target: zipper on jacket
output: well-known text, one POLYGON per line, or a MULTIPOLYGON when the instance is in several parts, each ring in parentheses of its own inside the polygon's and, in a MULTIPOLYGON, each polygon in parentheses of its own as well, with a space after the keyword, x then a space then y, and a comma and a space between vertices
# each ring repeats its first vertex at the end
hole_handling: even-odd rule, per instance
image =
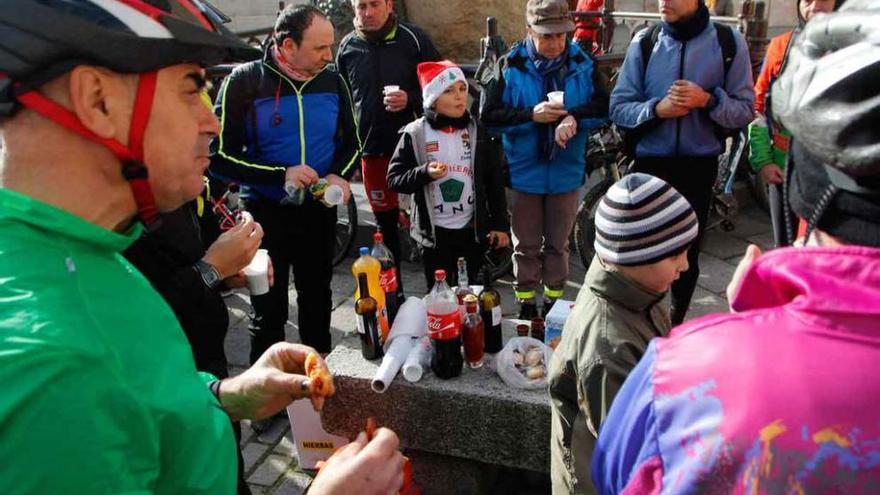
POLYGON ((307 164, 306 157, 306 151, 305 128, 302 92, 310 82, 319 76, 326 68, 308 80, 303 82, 302 86, 299 90, 292 81, 279 71, 273 68, 271 65, 264 63, 264 66, 276 73, 280 78, 288 83, 294 91, 297 97, 299 120, 299 135, 301 147, 301 157, 300 164, 307 164))
MULTIPOLYGON (((680 143, 681 125, 681 121, 685 116, 676 118, 676 131, 675 152, 675 156, 678 157, 680 153, 680 143)), ((681 45, 680 64, 679 71, 679 75, 678 79, 680 80, 684 78, 684 72, 685 54, 687 42, 683 41, 681 45)))

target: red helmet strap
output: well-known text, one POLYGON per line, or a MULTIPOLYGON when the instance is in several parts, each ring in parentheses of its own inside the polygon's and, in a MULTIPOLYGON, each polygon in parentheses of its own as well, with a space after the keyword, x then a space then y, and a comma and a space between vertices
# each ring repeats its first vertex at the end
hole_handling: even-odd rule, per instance
POLYGON ((74 113, 35 90, 26 92, 17 96, 18 101, 26 107, 61 126, 91 141, 106 147, 122 162, 122 174, 129 183, 138 209, 138 215, 149 230, 158 226, 159 212, 148 179, 148 172, 143 163, 143 140, 152 109, 157 79, 157 71, 140 74, 129 132, 129 147, 114 139, 100 137, 83 125, 74 113))

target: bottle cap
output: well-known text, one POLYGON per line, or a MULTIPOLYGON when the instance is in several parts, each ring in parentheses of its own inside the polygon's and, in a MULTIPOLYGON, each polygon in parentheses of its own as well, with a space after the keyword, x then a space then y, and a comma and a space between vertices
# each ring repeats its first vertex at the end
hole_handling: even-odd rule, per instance
POLYGON ((435 271, 435 280, 445 280, 446 276, 446 274, 445 270, 439 269, 435 271))
POLYGON ((476 295, 472 294, 469 294, 464 297, 463 301, 467 304, 474 304, 478 303, 478 299, 476 295))
POLYGON ((373 236, 374 241, 382 242, 383 240, 383 235, 382 233, 377 231, 377 232, 374 233, 373 236))
POLYGON ((367 247, 360 247, 359 250, 359 254, 362 256, 368 255, 369 253, 369 248, 367 247))

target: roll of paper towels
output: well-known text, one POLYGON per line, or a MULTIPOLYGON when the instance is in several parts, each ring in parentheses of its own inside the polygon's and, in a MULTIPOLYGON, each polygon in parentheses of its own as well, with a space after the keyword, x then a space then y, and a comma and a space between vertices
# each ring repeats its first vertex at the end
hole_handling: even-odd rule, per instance
POLYGON ((392 340, 391 344, 386 351, 381 364, 374 378, 371 383, 371 388, 378 393, 384 393, 387 389, 402 366, 411 350, 415 345, 417 339, 412 337, 399 337, 392 340))
POLYGON ((424 336, 418 339, 416 343, 410 351, 403 366, 403 375, 406 380, 410 382, 416 382, 420 380, 424 373, 424 369, 430 365, 432 350, 432 344, 429 336, 424 336))

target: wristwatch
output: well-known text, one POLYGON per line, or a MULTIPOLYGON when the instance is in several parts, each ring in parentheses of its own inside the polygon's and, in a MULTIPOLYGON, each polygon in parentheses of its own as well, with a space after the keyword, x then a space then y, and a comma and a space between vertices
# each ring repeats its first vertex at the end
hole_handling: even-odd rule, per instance
POLYGON ((718 102, 714 95, 714 92, 709 92, 709 98, 707 101, 706 106, 705 108, 710 111, 714 109, 717 106, 718 102))
POLYGON ((214 266, 202 260, 197 260, 193 266, 194 269, 198 272, 206 286, 215 290, 222 280, 218 271, 214 266))

